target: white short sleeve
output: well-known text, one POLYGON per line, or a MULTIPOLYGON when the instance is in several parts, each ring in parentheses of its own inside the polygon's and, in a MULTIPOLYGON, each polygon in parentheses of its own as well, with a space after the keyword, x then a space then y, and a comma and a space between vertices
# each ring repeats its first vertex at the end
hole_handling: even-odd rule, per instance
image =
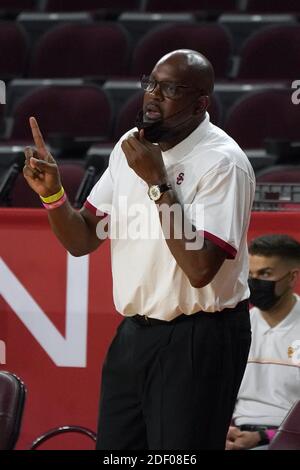
POLYGON ((111 214, 112 207, 113 201, 113 195, 115 183, 116 176, 120 170, 120 164, 123 159, 119 156, 123 156, 123 152, 121 148, 121 143, 125 136, 133 131, 131 130, 120 139, 115 145, 110 155, 108 168, 105 171, 97 183, 96 183, 88 197, 84 205, 87 208, 92 212, 96 214, 97 210, 100 216, 107 214, 111 214))
POLYGON ((233 259, 239 249, 241 240, 244 238, 245 232, 248 228, 255 188, 255 182, 251 178, 247 172, 235 165, 231 164, 213 170, 202 177, 199 183, 198 191, 192 203, 189 211, 192 222, 196 229, 202 233, 206 239, 210 240, 226 251, 227 257, 233 259))
POLYGON ((111 175, 110 168, 108 167, 93 188, 86 201, 84 205, 89 210, 96 215, 102 216, 104 214, 111 214, 112 199, 113 189, 113 184, 111 175))

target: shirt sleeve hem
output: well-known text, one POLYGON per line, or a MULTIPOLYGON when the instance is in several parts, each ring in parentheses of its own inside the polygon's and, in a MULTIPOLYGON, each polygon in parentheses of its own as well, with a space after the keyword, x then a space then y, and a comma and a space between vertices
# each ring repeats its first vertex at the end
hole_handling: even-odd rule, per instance
POLYGON ((237 252, 237 250, 232 246, 223 240, 207 231, 204 231, 204 237, 212 242, 226 252, 227 256, 225 257, 228 259, 235 259, 237 252))
POLYGON ((97 216, 101 219, 107 216, 108 214, 101 211, 90 203, 87 199, 84 204, 84 207, 90 211, 93 215, 97 216))

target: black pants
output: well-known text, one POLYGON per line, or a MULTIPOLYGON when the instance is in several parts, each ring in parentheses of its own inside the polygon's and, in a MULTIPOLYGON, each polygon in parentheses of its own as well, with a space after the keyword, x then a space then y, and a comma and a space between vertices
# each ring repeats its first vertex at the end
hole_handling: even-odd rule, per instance
POLYGON ((107 354, 103 369, 97 449, 127 450, 148 449, 152 450, 169 449, 175 450, 204 449, 224 449, 226 436, 238 391, 247 361, 251 338, 248 303, 243 301, 236 308, 214 313, 201 312, 184 318, 184 321, 163 322, 143 325, 130 318, 126 318, 119 327, 107 354))

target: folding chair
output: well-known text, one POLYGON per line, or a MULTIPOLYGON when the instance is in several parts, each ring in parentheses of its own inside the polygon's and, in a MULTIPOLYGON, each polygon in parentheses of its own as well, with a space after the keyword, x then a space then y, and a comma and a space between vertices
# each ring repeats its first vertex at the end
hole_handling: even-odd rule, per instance
POLYGON ((0 450, 13 450, 18 439, 21 426, 25 400, 26 390, 24 385, 20 378, 19 378, 13 373, 5 371, 0 371, 0 450))

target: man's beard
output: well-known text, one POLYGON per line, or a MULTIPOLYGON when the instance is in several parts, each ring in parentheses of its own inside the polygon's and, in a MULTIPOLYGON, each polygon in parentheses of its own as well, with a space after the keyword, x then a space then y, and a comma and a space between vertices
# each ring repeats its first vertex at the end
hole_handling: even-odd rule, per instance
POLYGON ((144 119, 144 114, 142 110, 138 114, 136 120, 136 126, 139 130, 143 129, 144 133, 145 139, 153 143, 167 142, 171 139, 174 139, 174 135, 177 133, 171 127, 167 127, 162 119, 155 121, 148 121, 144 119))

